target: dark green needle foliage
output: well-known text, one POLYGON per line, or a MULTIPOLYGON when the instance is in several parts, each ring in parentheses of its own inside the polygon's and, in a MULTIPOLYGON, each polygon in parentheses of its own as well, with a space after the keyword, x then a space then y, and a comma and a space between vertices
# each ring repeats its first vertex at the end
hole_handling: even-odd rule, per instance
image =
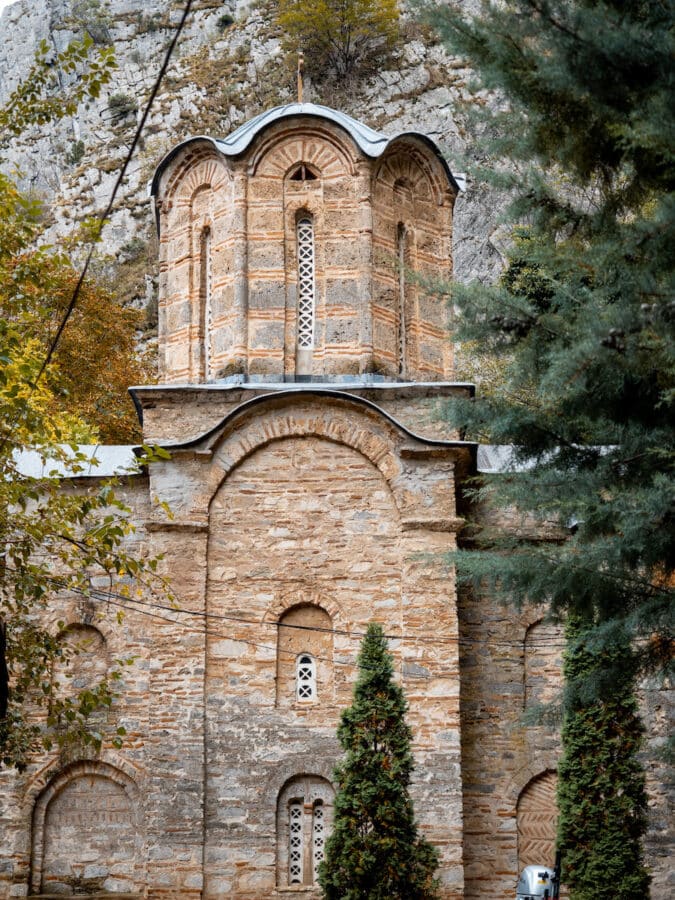
POLYGON ((326 846, 326 855, 321 867, 319 880, 326 900, 433 900, 438 896, 434 873, 438 864, 438 853, 418 832, 408 790, 412 773, 411 732, 405 721, 406 703, 402 690, 393 680, 393 664, 382 628, 371 623, 363 640, 359 660, 359 673, 352 706, 343 712, 337 735, 346 754, 334 773, 337 786, 334 827, 326 846))
POLYGON ((483 530, 457 562, 463 575, 519 601, 544 602, 556 613, 592 611, 596 641, 612 640, 615 624, 639 641, 639 669, 667 667, 672 658, 675 549, 675 286, 675 6, 669 1, 512 0, 481 6, 481 15, 469 19, 452 4, 436 6, 428 14, 455 53, 463 55, 498 102, 477 102, 481 138, 474 141, 483 167, 472 174, 508 191, 514 238, 505 275, 498 285, 454 285, 455 335, 502 362, 504 379, 498 390, 449 406, 447 414, 473 438, 514 447, 511 471, 483 485, 494 504, 520 509, 523 526, 519 533, 483 530), (531 542, 535 534, 552 540, 531 542))
POLYGON ((642 856, 641 841, 646 825, 647 802, 643 771, 635 758, 644 736, 633 691, 634 659, 627 636, 617 635, 613 648, 599 651, 585 641, 586 630, 578 617, 572 617, 566 625, 567 647, 564 666, 567 696, 567 710, 563 725, 564 754, 559 764, 558 801, 559 810, 558 845, 563 852, 564 878, 575 900, 639 900, 649 895, 649 879, 642 856), (589 684, 595 682, 594 690, 589 690, 589 684))
POLYGON ((453 52, 466 59, 484 93, 477 96, 474 147, 481 166, 471 174, 506 192, 514 237, 505 274, 497 285, 452 286, 456 339, 468 341, 502 363, 503 382, 473 402, 454 403, 446 412, 470 437, 513 448, 508 472, 483 481, 477 489, 494 506, 519 510, 518 528, 476 527, 455 559, 461 578, 508 600, 549 604, 552 616, 582 622, 586 650, 568 660, 563 764, 560 770, 561 837, 564 850, 563 875, 575 900, 601 896, 639 899, 648 894, 638 847, 645 828, 644 799, 636 756, 640 736, 632 690, 642 672, 672 667, 675 549, 675 241, 675 8, 671 0, 511 0, 483 4, 474 18, 453 4, 430 5, 428 14, 453 52))

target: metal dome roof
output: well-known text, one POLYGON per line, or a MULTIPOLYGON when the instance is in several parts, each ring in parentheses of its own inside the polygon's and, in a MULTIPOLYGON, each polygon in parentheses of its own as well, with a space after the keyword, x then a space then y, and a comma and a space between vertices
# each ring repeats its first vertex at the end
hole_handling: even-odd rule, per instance
POLYGON ((327 119, 336 123, 349 133, 363 153, 374 158, 381 154, 391 139, 387 136, 372 129, 368 126, 339 111, 317 104, 296 102, 267 110, 241 126, 226 138, 216 141, 223 154, 234 156, 244 152, 260 132, 277 121, 299 115, 327 119))
POLYGON ((275 107, 260 114, 242 125, 225 138, 215 138, 204 135, 189 138, 172 149, 158 165, 150 187, 150 195, 156 195, 160 178, 165 168, 181 149, 196 141, 206 141, 211 143, 218 152, 227 157, 238 157, 246 151, 258 134, 276 122, 292 117, 305 116, 332 121, 346 131, 364 154, 372 158, 379 157, 393 142, 406 137, 414 138, 423 142, 431 149, 441 162, 451 185, 456 190, 460 190, 460 185, 454 177, 436 144, 426 135, 416 132, 402 132, 392 136, 385 135, 341 112, 322 105, 298 102, 275 107))

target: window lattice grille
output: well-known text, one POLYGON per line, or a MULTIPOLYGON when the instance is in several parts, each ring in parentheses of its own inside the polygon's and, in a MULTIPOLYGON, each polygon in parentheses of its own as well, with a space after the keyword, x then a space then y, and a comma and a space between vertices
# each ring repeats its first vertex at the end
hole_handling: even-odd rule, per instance
POLYGON ((316 882, 318 878, 319 865, 324 860, 325 838, 325 827, 324 808, 321 803, 317 803, 313 810, 312 834, 313 880, 316 882))
POLYGON ((314 343, 315 273, 314 243, 313 220, 308 217, 302 217, 297 223, 298 277, 298 321, 297 340, 299 348, 312 348, 314 343))
POLYGON ((298 700, 314 700, 316 697, 316 664, 313 658, 309 655, 303 654, 298 659, 297 664, 296 695, 298 700))
POLYGON ((303 883, 303 822, 302 803, 295 802, 290 805, 289 810, 290 819, 289 826, 289 884, 299 884, 303 883))
POLYGON ((210 376, 211 364, 212 316, 212 278, 211 255, 211 230, 207 227, 201 232, 200 253, 200 336, 202 343, 202 368, 201 377, 208 381, 210 376))
POLYGON ((405 367, 406 345, 405 334, 406 330, 405 313, 406 285, 406 230, 403 225, 399 225, 397 234, 398 254, 399 284, 399 295, 397 323, 398 327, 397 343, 398 365, 398 372, 399 376, 405 376, 405 367))

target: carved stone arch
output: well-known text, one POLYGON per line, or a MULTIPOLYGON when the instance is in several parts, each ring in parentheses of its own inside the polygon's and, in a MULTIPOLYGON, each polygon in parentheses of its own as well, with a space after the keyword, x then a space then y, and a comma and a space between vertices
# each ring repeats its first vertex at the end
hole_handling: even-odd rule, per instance
MULTIPOLYGON (((293 437, 317 437, 350 447, 360 453, 378 469, 391 490, 395 505, 399 511, 405 506, 398 480, 404 470, 396 451, 396 440, 393 433, 386 438, 358 420, 365 417, 362 410, 348 412, 346 408, 327 407, 323 404, 310 404, 309 409, 279 411, 274 415, 252 421, 247 425, 239 420, 231 423, 212 445, 213 463, 207 486, 209 501, 213 498, 230 473, 241 463, 257 450, 275 441, 293 437)), ((271 409, 275 406, 273 397, 270 402, 271 409)))
POLYGON ((279 125, 268 130, 261 139, 250 159, 249 174, 253 176, 274 177, 284 180, 297 164, 303 162, 317 171, 322 180, 354 175, 357 156, 352 139, 347 135, 343 135, 336 130, 313 123, 302 123, 289 128, 288 124, 279 125))
POLYGON ((331 758, 316 756, 311 761, 311 772, 308 771, 308 761, 306 755, 291 756, 275 765, 272 773, 264 784, 261 793, 263 807, 267 810, 275 810, 278 799, 287 785, 296 778, 308 775, 322 779, 332 785, 332 777, 336 762, 340 753, 339 745, 335 740, 335 756, 331 758))
POLYGON ((557 812, 556 796, 557 774, 554 769, 546 769, 535 774, 520 791, 516 806, 517 837, 518 845, 518 872, 528 865, 540 865, 553 866, 554 862, 556 840, 557 812))
MULTIPOLYGON (((73 890, 125 892, 141 890, 145 881, 145 869, 143 861, 144 824, 139 790, 134 779, 120 768, 100 760, 78 760, 61 769, 48 780, 34 800, 32 812, 30 884, 33 893, 54 891, 61 892, 64 886, 73 890), (97 863, 97 874, 93 881, 80 860, 83 843, 87 843, 88 863, 97 863), (133 871, 129 871, 129 842, 133 843, 133 871)), ((33 794, 39 782, 35 781, 28 796, 33 794)))

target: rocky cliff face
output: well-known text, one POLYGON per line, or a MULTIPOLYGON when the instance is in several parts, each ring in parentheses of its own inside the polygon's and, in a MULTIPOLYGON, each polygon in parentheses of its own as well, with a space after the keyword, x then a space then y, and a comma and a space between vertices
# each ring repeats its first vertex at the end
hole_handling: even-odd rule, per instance
MULTIPOLYGON (((97 44, 113 43, 118 67, 99 100, 81 104, 74 115, 23 134, 4 151, 3 170, 20 170, 22 186, 44 197, 49 225, 48 238, 55 242, 72 232, 82 220, 104 209, 184 4, 170 0, 19 0, 4 11, 0 20, 0 103, 4 102, 28 71, 41 39, 60 51, 74 38, 88 32, 97 44)), ((148 329, 152 329, 156 259, 153 217, 146 186, 158 161, 173 145, 191 135, 205 133, 221 137, 264 109, 295 98, 293 62, 285 57, 269 0, 252 4, 229 0, 197 0, 148 120, 145 131, 104 236, 101 265, 114 275, 123 302, 148 305, 148 329)), ((427 133, 443 147, 454 171, 464 171, 463 156, 474 152, 467 144, 457 107, 466 95, 467 72, 439 46, 422 39, 419 29, 407 21, 402 40, 377 73, 348 87, 307 84, 305 99, 337 107, 380 130, 391 133, 411 129, 427 133)), ((496 207, 482 189, 469 183, 457 203, 455 225, 455 269, 457 278, 494 277, 502 260, 491 238, 496 232, 496 207)))

